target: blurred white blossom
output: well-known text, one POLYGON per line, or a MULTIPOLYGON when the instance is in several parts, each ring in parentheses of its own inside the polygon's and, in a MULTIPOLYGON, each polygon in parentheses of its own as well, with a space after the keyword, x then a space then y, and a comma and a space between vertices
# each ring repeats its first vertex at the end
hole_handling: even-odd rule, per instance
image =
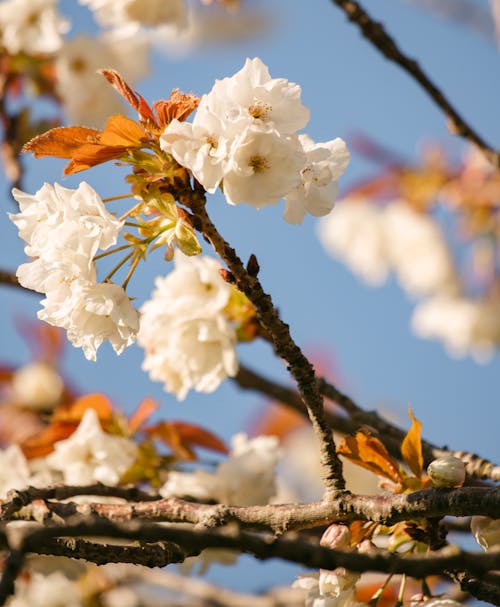
POLYGON ((229 300, 230 288, 218 274, 219 264, 211 258, 186 257, 178 253, 175 260, 175 268, 166 278, 156 278, 156 286, 151 299, 141 307, 141 320, 138 341, 145 351, 143 369, 149 372, 151 379, 164 382, 166 391, 176 393, 178 400, 183 400, 191 388, 203 392, 213 392, 227 376, 235 376, 238 367, 235 349, 236 338, 234 328, 222 312, 229 300))
POLYGON ((476 300, 461 296, 452 297, 443 295, 430 298, 418 304, 412 318, 412 328, 418 336, 430 339, 436 339, 442 342, 451 356, 462 357, 470 354, 479 362, 487 360, 493 355, 495 348, 500 342, 500 303, 496 300, 476 300))
POLYGON ((62 35, 69 31, 69 23, 59 15, 56 5, 57 0, 4 0, 0 5, 0 44, 11 54, 22 52, 33 55, 40 53, 54 53, 59 50, 63 42, 62 35))
POLYGON ((93 12, 96 19, 101 25, 114 27, 139 26, 157 26, 165 24, 184 26, 186 17, 185 13, 186 9, 184 0, 80 0, 80 4, 87 5, 93 12))
POLYGON ((62 395, 64 388, 64 383, 62 377, 52 365, 41 361, 35 361, 16 370, 12 379, 12 388, 14 397, 17 402, 24 407, 32 409, 40 409, 44 410, 54 408, 58 403, 62 395))
POLYGON ((15 595, 7 603, 8 607, 83 607, 84 602, 80 593, 78 585, 69 579, 62 572, 56 571, 45 576, 40 573, 35 572, 31 572, 28 578, 19 576, 16 582, 16 588, 15 595))
POLYGON ((69 438, 55 443, 53 452, 45 458, 49 467, 63 474, 63 483, 80 485, 91 484, 98 482, 113 486, 118 484, 121 477, 134 462, 138 453, 138 449, 135 443, 129 439, 109 434, 102 429, 96 412, 92 409, 87 409, 77 429, 69 438))
POLYGON ((100 127, 109 116, 119 113, 124 113, 124 106, 120 97, 98 72, 98 70, 112 68, 116 70, 131 84, 147 74, 149 69, 149 43, 145 37, 138 35, 130 36, 128 32, 109 32, 97 38, 80 35, 66 42, 58 54, 56 62, 57 91, 61 98, 68 120, 72 123, 95 127, 100 127))
POLYGON ((447 293, 456 291, 458 287, 456 275, 451 252, 436 221, 424 213, 418 213, 402 201, 394 201, 385 207, 384 218, 387 246, 391 263, 403 288, 409 293, 421 296, 437 293, 447 293))
POLYGON ((341 202, 329 216, 321 220, 318 225, 318 233, 320 241, 328 252, 339 258, 354 272, 359 275, 368 283, 374 285, 380 285, 385 281, 390 269, 389 253, 388 253, 383 215, 376 206, 361 198, 347 198, 341 202))
POLYGON ((280 456, 280 451, 277 437, 263 436, 249 439, 243 432, 234 436, 232 440, 232 450, 228 458, 220 464, 214 472, 198 470, 192 473, 170 472, 167 481, 160 491, 161 495, 165 497, 174 496, 190 496, 203 501, 214 500, 219 503, 242 506, 263 505, 269 503, 276 491, 275 469, 280 456))
POLYGON ((30 484, 30 478, 31 474, 28 463, 17 443, 5 449, 0 450, 0 499, 5 499, 8 492, 12 489, 22 489, 30 484))

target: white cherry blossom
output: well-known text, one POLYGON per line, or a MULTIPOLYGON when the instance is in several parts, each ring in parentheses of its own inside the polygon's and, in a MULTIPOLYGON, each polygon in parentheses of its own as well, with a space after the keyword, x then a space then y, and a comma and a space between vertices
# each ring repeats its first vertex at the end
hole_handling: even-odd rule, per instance
POLYGON ((40 53, 56 53, 62 45, 62 35, 69 31, 69 23, 58 14, 56 6, 56 0, 4 0, 0 5, 0 44, 11 54, 22 52, 33 55, 40 53))
POLYGON ((160 145, 163 150, 171 154, 179 164, 190 169, 194 176, 204 187, 210 193, 214 193, 224 176, 229 159, 230 140, 222 134, 223 129, 218 119, 213 114, 203 118, 197 113, 192 123, 179 122, 176 118, 168 125, 160 138, 160 145))
POLYGON ((301 102, 301 87, 283 78, 271 78, 268 68, 259 58, 247 59, 242 69, 233 76, 216 81, 210 93, 203 98, 198 111, 203 116, 211 114, 215 115, 223 125, 225 133, 229 136, 237 135, 250 124, 261 126, 265 124, 270 125, 282 135, 289 135, 305 127, 309 119, 309 111, 301 102))
POLYGON ((59 326, 66 329, 69 341, 76 347, 82 347, 85 357, 90 360, 96 360, 96 351, 105 340, 109 341, 117 354, 121 354, 125 348, 135 341, 139 325, 138 314, 121 286, 110 283, 95 283, 84 281, 75 281, 71 284, 69 295, 63 299, 48 294, 47 298, 42 302, 45 308, 38 313, 38 317, 52 325, 59 326))
POLYGON ((283 137, 275 130, 261 125, 251 125, 232 143, 230 161, 224 177, 223 184, 224 195, 230 204, 248 203, 258 209, 271 204, 275 204, 300 182, 300 171, 304 165, 305 157, 295 137, 283 137))
POLYGON ((156 286, 151 299, 141 307, 141 326, 138 337, 139 344, 145 349, 143 369, 149 372, 151 379, 164 382, 166 391, 176 393, 178 400, 183 400, 190 389, 212 393, 225 378, 236 375, 238 366, 235 348, 236 338, 234 329, 223 313, 231 293, 230 288, 219 275, 220 265, 209 257, 187 257, 177 252, 175 260, 175 269, 166 278, 157 278, 156 286))
POLYGON ((301 182, 285 196, 285 210, 284 217, 289 223, 296 224, 301 223, 306 213, 316 216, 323 216, 328 214, 332 209, 338 194, 338 180, 345 171, 349 162, 350 156, 344 141, 339 138, 323 143, 316 143, 307 135, 299 135, 299 141, 306 156, 305 166, 301 169, 301 182))
POLYGON ((98 482, 113 486, 118 484, 121 477, 134 462, 138 453, 136 444, 131 440, 104 432, 101 426, 96 412, 92 409, 87 409, 77 429, 69 438, 55 443, 53 452, 45 458, 49 467, 61 473, 66 484, 72 484, 83 485, 98 482))
MULTIPOLYGON (((237 374, 238 364, 235 349, 235 331, 223 314, 218 314, 209 318, 189 319, 165 319, 162 332, 153 343, 148 343, 143 333, 139 332, 139 343, 145 348, 145 357, 142 368, 150 374, 151 379, 164 382, 165 391, 174 393, 179 400, 183 400, 190 389, 206 393, 214 391, 226 378, 237 374)), ((150 316, 142 314, 141 325, 148 324, 150 316)))
POLYGON ((119 232, 123 226, 123 222, 118 221, 115 216, 108 212, 97 192, 84 181, 75 189, 65 188, 56 183, 53 185, 45 183, 33 196, 14 187, 12 193, 19 205, 20 213, 8 215, 19 230, 19 236, 27 242, 26 253, 31 256, 40 256, 53 247, 61 247, 67 244, 74 249, 81 248, 77 241, 83 241, 83 236, 87 236, 93 240, 92 248, 107 248, 116 242, 119 232))

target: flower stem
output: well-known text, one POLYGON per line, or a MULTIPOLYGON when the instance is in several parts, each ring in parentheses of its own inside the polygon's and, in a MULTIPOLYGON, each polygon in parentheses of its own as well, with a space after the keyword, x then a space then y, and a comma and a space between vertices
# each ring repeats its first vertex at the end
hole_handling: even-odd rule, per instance
POLYGON ((133 256, 134 252, 135 251, 132 251, 124 257, 111 271, 104 279, 103 282, 105 282, 109 281, 114 274, 133 256))
POLYGON ((134 272, 137 267, 141 257, 137 254, 133 260, 131 266, 123 283, 122 282, 122 287, 125 291, 131 278, 134 272))
POLYGON ((135 246, 132 244, 128 244, 115 248, 107 251, 98 255, 94 256, 93 261, 96 261, 107 256, 119 251, 124 250, 133 246, 135 246))
POLYGON ((130 198, 134 196, 134 194, 130 193, 129 194, 113 196, 112 197, 102 198, 102 200, 105 204, 106 203, 118 200, 130 198))

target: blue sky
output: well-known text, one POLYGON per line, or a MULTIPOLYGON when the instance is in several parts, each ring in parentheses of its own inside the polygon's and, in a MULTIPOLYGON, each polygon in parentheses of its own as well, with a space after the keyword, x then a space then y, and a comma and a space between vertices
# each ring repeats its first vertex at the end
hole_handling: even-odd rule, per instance
MULTIPOLYGON (((253 252, 260 262, 262 284, 271 295, 298 343, 308 351, 322 351, 333 359, 344 389, 367 408, 381 407, 392 412, 405 425, 408 402, 423 425, 424 435, 434 442, 497 459, 500 400, 498 389, 500 358, 498 354, 485 366, 468 359, 452 360, 439 343, 419 340, 410 333, 409 322, 413 305, 393 280, 378 290, 363 285, 347 269, 324 254, 316 236, 316 219, 307 219, 302 226, 291 226, 282 221, 282 205, 257 211, 250 207, 228 207, 220 196, 213 196, 207 207, 222 232, 245 260, 253 252)), ((155 52, 152 74, 137 86, 148 100, 163 98, 175 87, 201 94, 209 91, 215 79, 234 74, 248 57, 258 56, 269 65, 271 76, 287 78, 302 85, 304 103, 311 108, 311 119, 306 131, 317 141, 342 136, 348 144, 353 133, 362 132, 414 160, 425 141, 438 140, 458 159, 464 145, 448 133, 443 115, 409 77, 378 54, 330 2, 276 1, 264 4, 274 13, 274 26, 266 36, 203 50, 173 61, 165 53, 155 52)), ((500 58, 495 44, 464 28, 436 18, 415 6, 393 0, 372 0, 366 4, 373 16, 382 21, 408 54, 415 56, 472 124, 491 144, 500 144, 498 101, 500 94, 500 58)), ((141 350, 133 346, 119 358, 106 346, 99 351, 97 363, 86 362, 81 352, 68 345, 64 370, 82 390, 104 391, 128 410, 147 394, 162 402, 162 415, 205 424, 226 438, 245 427, 262 400, 255 394, 241 394, 229 381, 212 395, 192 395, 179 404, 141 371, 141 350)), ((39 305, 36 297, 2 287, 0 359, 18 364, 27 361, 28 352, 12 324, 13 318, 34 318, 39 305)), ((288 381, 286 371, 265 344, 241 345, 241 360, 277 380, 288 381)), ((26 159, 25 189, 32 193, 45 182, 61 181, 63 162, 26 159)), ((1 266, 13 270, 24 260, 23 245, 4 213, 0 218, 0 232, 3 249, 1 266)), ((122 176, 108 165, 91 171, 83 176, 103 197, 123 192, 122 176)), ((159 255, 152 256, 132 285, 130 291, 142 301, 150 295, 155 276, 167 270, 159 255)), ((341 191, 377 170, 355 154, 341 184, 341 191)), ((283 569, 267 575, 260 564, 255 566, 251 578, 237 583, 250 589, 276 581, 285 583, 283 569)), ((68 15, 79 15, 79 27, 93 27, 74 1, 61 3, 68 15)), ((62 181, 66 187, 77 186, 79 175, 62 181)), ((222 580, 226 574, 216 569, 215 576, 222 580)), ((4 209, 14 210, 5 196, 4 209)))

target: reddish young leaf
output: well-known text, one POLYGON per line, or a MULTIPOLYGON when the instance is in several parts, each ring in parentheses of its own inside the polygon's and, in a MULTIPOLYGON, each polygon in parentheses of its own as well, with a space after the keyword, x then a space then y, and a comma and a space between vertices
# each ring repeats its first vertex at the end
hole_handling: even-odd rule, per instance
POLYGON ((187 442, 185 442, 176 427, 169 422, 163 421, 144 430, 152 437, 160 440, 171 449, 174 455, 181 460, 193 461, 197 460, 196 455, 187 442))
POLYGON ((360 431, 354 436, 350 436, 344 437, 337 449, 338 453, 345 456, 356 464, 365 468, 377 475, 386 478, 399 485, 403 483, 403 478, 400 472, 397 464, 391 457, 382 443, 376 438, 372 436, 367 432, 360 431))
POLYGON ((154 103, 153 107, 156 113, 160 127, 164 128, 174 119, 183 121, 195 110, 199 103, 200 98, 195 95, 180 92, 178 88, 172 91, 168 100, 161 100, 154 103))
POLYGON ((423 467, 423 461, 421 435, 421 430, 422 426, 421 422, 414 417, 411 407, 408 405, 408 414, 412 422, 411 427, 404 439, 401 446, 401 453, 404 460, 417 478, 421 478, 423 467))
POLYGON ((226 445, 221 439, 211 432, 199 426, 180 421, 174 421, 170 423, 176 430, 184 442, 213 451, 228 455, 229 451, 226 445))
POLYGON ((159 403, 151 398, 147 397, 140 402, 137 408, 128 421, 128 426, 129 430, 132 434, 136 432, 152 414, 155 411, 159 408, 159 403))
POLYGON ((100 71, 100 72, 104 77, 127 102, 138 112, 141 119, 143 120, 150 121, 153 125, 157 126, 156 120, 153 112, 142 96, 131 88, 116 70, 105 69, 100 71))
POLYGON ((50 130, 32 139, 23 146, 22 152, 32 152, 36 158, 45 157, 72 158, 74 151, 83 145, 97 142, 101 131, 89 128, 77 126, 59 127, 50 130))

